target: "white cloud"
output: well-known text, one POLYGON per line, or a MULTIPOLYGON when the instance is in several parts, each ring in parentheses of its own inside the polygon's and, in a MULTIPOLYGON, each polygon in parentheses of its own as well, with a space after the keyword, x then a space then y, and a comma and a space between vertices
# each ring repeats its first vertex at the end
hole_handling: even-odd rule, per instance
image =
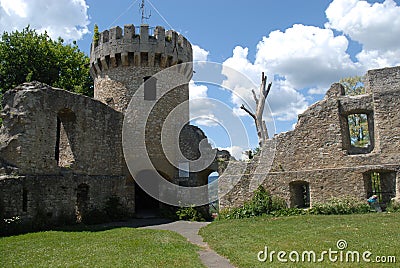
POLYGON ((356 56, 358 60, 362 63, 366 70, 369 69, 373 69, 387 67, 400 65, 400 48, 397 49, 384 51, 382 50, 363 50, 356 56))
POLYGON ((231 155, 232 156, 236 158, 234 159, 240 160, 244 160, 248 159, 248 157, 244 152, 249 149, 248 148, 244 148, 239 146, 230 146, 232 147, 220 148, 217 149, 221 150, 227 150, 231 155))
POLYGON ((0 3, 4 10, 7 14, 8 16, 12 16, 16 15, 22 18, 26 18, 26 3, 22 0, 12 0, 14 1, 8 0, 1 0, 0 3))
POLYGON ((285 121, 297 119, 297 115, 303 112, 307 108, 308 104, 306 100, 305 96, 300 93, 287 81, 274 81, 275 86, 271 89, 268 101, 271 108, 272 114, 278 121, 285 121))
POLYGON ((325 26, 342 32, 350 36, 352 40, 360 42, 367 49, 379 49, 381 50, 394 49, 398 48, 400 32, 400 7, 396 5, 396 2, 392 0, 387 0, 382 3, 377 3, 371 4, 366 1, 350 0, 334 0, 329 6, 326 11, 326 15, 329 21, 325 26))
POLYGON ((229 80, 224 81, 224 85, 228 87, 228 88, 232 88, 238 85, 241 85, 246 87, 251 86, 256 82, 259 81, 259 77, 261 76, 261 72, 266 70, 262 70, 262 66, 252 64, 248 59, 248 48, 244 48, 240 46, 236 46, 233 51, 232 57, 227 59, 223 64, 223 66, 227 66, 249 77, 250 81, 246 81, 247 85, 243 85, 243 81, 242 77, 238 76, 239 77, 232 76, 229 69, 224 69, 223 72, 225 75, 229 76, 229 80), (253 82, 253 84, 249 84, 248 82, 253 82), (236 77, 238 80, 235 80, 236 77))
MULTIPOLYGON (((199 126, 203 126, 212 127, 218 126, 218 121, 217 123, 216 117, 213 111, 216 107, 215 104, 210 101, 207 94, 208 88, 206 85, 200 84, 195 84, 192 79, 189 84, 190 115, 192 122, 193 123, 199 126)), ((197 45, 192 45, 193 53, 193 61, 207 61, 208 59, 209 52, 197 45)))
POLYGON ((352 0, 334 0, 329 6, 326 11, 328 22, 325 27, 334 29, 342 32, 353 40, 359 42, 362 46, 362 51, 356 57, 363 67, 364 70, 373 68, 377 68, 398 65, 400 64, 400 50, 399 46, 400 26, 400 6, 397 6, 396 2, 392 0, 386 0, 382 3, 377 3, 371 4, 366 1, 352 0))
POLYGON ((219 126, 219 121, 216 119, 214 114, 210 113, 209 114, 203 115, 200 116, 195 119, 193 123, 198 126, 213 127, 215 127, 219 126))
MULTIPOLYGON (((243 104, 254 111, 255 109, 255 102, 251 91, 253 88, 258 95, 259 85, 261 78, 261 73, 264 71, 270 72, 267 66, 259 63, 261 62, 251 63, 248 59, 248 49, 237 46, 233 51, 233 56, 224 62, 222 73, 228 78, 223 81, 223 86, 232 90, 233 90, 232 101, 237 107, 233 110, 237 115, 242 116, 248 115, 239 107, 243 104), (248 80, 242 78, 244 76, 248 76, 248 80), (256 83, 253 81, 259 81, 256 83)), ((308 105, 304 96, 295 90, 288 80, 284 81, 280 80, 278 81, 274 81, 269 95, 267 101, 271 109, 272 115, 275 119, 283 121, 295 119, 299 113, 305 110, 308 105)), ((272 121, 270 110, 266 107, 264 116, 268 121, 272 121)), ((275 76, 269 75, 270 78, 275 76)))
POLYGON ((202 98, 207 98, 207 93, 208 89, 206 85, 200 84, 201 85, 195 84, 193 80, 191 80, 189 84, 189 98, 190 100, 202 98))
POLYGON ((326 92, 326 88, 311 88, 308 90, 308 94, 313 95, 319 94, 320 95, 324 94, 326 92))
POLYGON ((67 41, 78 40, 82 38, 85 34, 89 33, 88 29, 89 21, 87 12, 88 8, 85 0, 60 0, 56 1, 34 0, 0 0, 0 32, 8 31, 21 30, 29 25, 40 32, 48 31, 46 32, 54 39, 61 37, 67 41))
POLYGON ((217 119, 213 111, 217 108, 215 103, 210 100, 207 95, 208 87, 202 84, 195 84, 192 79, 189 84, 189 89, 190 111, 190 116, 193 120, 193 123, 199 126, 206 126, 210 127, 214 126, 218 126, 217 119))
POLYGON ((272 74, 281 76, 288 80, 293 87, 297 89, 308 87, 327 89, 333 81, 337 81, 343 77, 358 74, 359 70, 357 64, 353 63, 346 51, 348 47, 348 41, 345 36, 334 36, 333 30, 296 24, 284 32, 278 31, 271 32, 268 37, 263 37, 262 41, 258 42, 255 64, 263 66, 269 70, 272 74))
POLYGON ((209 53, 209 52, 202 48, 197 45, 192 45, 193 53, 193 61, 207 61, 209 53))

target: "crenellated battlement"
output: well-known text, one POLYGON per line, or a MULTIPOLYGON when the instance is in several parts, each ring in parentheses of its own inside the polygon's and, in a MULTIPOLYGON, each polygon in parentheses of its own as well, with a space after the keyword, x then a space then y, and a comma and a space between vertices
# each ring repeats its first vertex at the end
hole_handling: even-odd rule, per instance
POLYGON ((193 60, 192 51, 192 47, 189 41, 183 36, 172 30, 166 31, 163 27, 159 26, 155 27, 153 36, 149 34, 149 25, 141 25, 136 33, 136 27, 133 24, 125 25, 123 29, 117 26, 105 31, 101 32, 97 44, 92 43, 91 48, 90 62, 91 66, 90 70, 93 78, 104 70, 121 66, 156 67, 166 68, 184 62, 190 62, 193 60))

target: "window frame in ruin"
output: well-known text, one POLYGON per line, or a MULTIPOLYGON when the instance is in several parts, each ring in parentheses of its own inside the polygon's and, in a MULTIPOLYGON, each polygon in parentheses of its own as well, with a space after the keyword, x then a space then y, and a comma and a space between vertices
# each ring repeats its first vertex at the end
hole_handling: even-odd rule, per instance
POLYGON ((74 147, 75 137, 75 129, 76 115, 71 109, 65 108, 60 110, 57 114, 56 121, 56 138, 54 156, 58 166, 60 167, 69 168, 75 163, 74 147))
POLYGON ((342 135, 342 146, 344 150, 346 150, 349 155, 367 154, 372 152, 375 148, 374 129, 374 116, 372 111, 366 110, 354 110, 341 115, 342 135), (365 115, 366 117, 368 138, 369 140, 368 146, 364 147, 355 146, 352 142, 352 137, 350 133, 349 117, 353 115, 365 115))

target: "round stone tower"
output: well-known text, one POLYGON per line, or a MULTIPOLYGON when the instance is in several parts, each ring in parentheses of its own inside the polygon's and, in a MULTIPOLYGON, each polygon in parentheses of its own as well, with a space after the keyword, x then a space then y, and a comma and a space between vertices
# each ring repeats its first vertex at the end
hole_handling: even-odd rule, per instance
MULTIPOLYGON (((98 43, 92 43, 90 57, 90 73, 94 80, 94 98, 108 105, 121 112, 125 111, 133 95, 143 82, 155 74, 164 69, 177 64, 192 61, 192 47, 185 37, 172 30, 165 31, 164 27, 158 26, 154 28, 154 35, 149 35, 149 25, 141 25, 138 34, 134 25, 125 25, 123 32, 121 27, 114 27, 100 33, 98 43)), ((180 101, 184 101, 188 99, 188 86, 180 88, 180 101)), ((154 94, 151 93, 147 98, 152 98, 154 94)))
POLYGON ((131 153, 139 158, 143 156, 143 150, 148 155, 157 171, 170 181, 174 181, 178 173, 176 166, 172 165, 166 157, 163 145, 172 146, 176 156, 178 139, 175 134, 162 141, 162 130, 166 128, 164 123, 171 112, 177 107, 184 107, 179 114, 173 115, 172 124, 167 124, 167 128, 176 128, 174 124, 189 121, 189 88, 188 84, 193 74, 192 64, 179 65, 181 63, 192 62, 192 47, 185 37, 172 30, 165 31, 164 27, 158 26, 153 29, 149 29, 148 24, 137 27, 133 25, 125 25, 123 30, 119 27, 114 27, 100 33, 98 43, 92 42, 90 57, 90 73, 94 80, 94 98, 123 113, 127 116, 131 111, 126 111, 132 98, 134 98, 134 105, 130 106, 136 116, 134 121, 137 127, 145 130, 145 146, 137 134, 133 140, 137 143, 133 146, 136 151, 131 153), (166 72, 169 79, 183 81, 170 89, 164 78, 166 73, 156 74, 163 70, 176 65, 171 72, 166 72), (146 113, 150 106, 152 111, 148 114, 146 113), (154 30, 153 34, 149 34, 149 30, 154 30))

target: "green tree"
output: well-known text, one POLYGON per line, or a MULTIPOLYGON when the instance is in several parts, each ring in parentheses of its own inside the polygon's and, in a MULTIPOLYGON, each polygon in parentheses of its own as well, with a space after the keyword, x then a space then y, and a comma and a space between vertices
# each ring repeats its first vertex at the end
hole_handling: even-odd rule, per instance
POLYGON ((4 32, 0 41, 0 89, 1 93, 22 83, 36 80, 60 88, 89 96, 93 96, 93 82, 89 74, 89 58, 82 52, 79 49, 75 42, 72 44, 64 44, 64 40, 60 38, 56 41, 51 39, 46 33, 39 34, 28 26, 21 31, 15 31, 10 33, 4 32))
MULTIPOLYGON (((370 141, 368 125, 368 115, 361 113, 356 113, 348 115, 348 120, 350 139, 351 144, 356 147, 367 147, 370 145, 370 141)), ((351 96, 365 94, 366 92, 364 85, 364 77, 358 76, 353 77, 349 77, 341 79, 340 82, 345 88, 345 94, 351 96)))
POLYGON ((352 114, 348 116, 349 133, 350 133, 351 144, 356 147, 368 147, 370 144, 370 140, 368 126, 368 118, 366 114, 352 114))
POLYGON ((349 95, 352 96, 359 95, 367 93, 366 92, 364 85, 364 77, 362 76, 353 76, 355 77, 350 77, 342 78, 339 82, 344 86, 345 90, 345 95, 349 95))

